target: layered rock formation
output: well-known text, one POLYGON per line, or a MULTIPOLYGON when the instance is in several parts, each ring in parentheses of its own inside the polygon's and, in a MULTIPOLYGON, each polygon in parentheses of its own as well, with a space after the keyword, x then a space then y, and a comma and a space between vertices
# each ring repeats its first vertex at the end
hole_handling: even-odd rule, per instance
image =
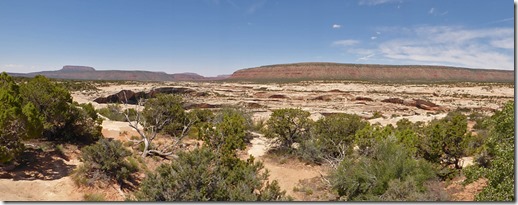
POLYGON ((495 70, 485 69, 474 69, 454 67, 440 66, 408 65, 384 65, 362 64, 316 63, 298 63, 294 64, 283 64, 257 67, 239 70, 233 73, 229 79, 238 80, 256 80, 260 81, 269 80, 349 80, 374 81, 411 82, 514 82, 514 71, 495 70))
POLYGON ((148 92, 134 92, 130 90, 122 90, 116 94, 110 95, 106 97, 101 97, 94 100, 94 102, 101 103, 118 103, 137 104, 139 99, 143 98, 144 99, 152 98, 161 93, 164 94, 189 94, 197 92, 189 88, 185 88, 181 87, 180 88, 174 87, 162 87, 160 88, 156 88, 148 92))

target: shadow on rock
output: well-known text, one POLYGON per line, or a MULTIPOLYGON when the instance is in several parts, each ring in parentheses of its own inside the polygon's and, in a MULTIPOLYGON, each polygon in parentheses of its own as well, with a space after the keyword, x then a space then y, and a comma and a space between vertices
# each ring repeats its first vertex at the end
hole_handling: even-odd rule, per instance
POLYGON ((64 162, 60 153, 56 151, 46 152, 40 149, 35 149, 28 148, 24 152, 19 158, 18 165, 13 168, 9 169, 0 167, 0 178, 6 178, 15 180, 55 180, 69 175, 76 166, 77 165, 69 165, 64 162))

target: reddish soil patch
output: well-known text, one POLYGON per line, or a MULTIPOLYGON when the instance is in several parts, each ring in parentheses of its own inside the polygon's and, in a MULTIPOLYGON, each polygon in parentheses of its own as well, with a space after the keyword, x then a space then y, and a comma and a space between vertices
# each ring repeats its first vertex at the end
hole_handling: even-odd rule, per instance
POLYGON ((450 194, 452 200, 455 201, 474 201, 476 195, 481 192, 484 187, 487 186, 487 179, 483 178, 478 179, 478 180, 464 186, 463 187, 462 183, 465 179, 465 177, 461 177, 461 178, 454 179, 451 184, 446 187, 446 191, 450 194))

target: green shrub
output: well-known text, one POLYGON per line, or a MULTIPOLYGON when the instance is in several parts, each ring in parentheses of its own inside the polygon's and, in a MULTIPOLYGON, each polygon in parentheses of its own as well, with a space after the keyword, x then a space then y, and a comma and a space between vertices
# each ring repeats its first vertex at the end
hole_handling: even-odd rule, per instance
POLYGON ((245 148, 246 144, 249 140, 246 133, 249 120, 245 114, 241 111, 237 109, 231 108, 225 108, 216 114, 210 122, 210 123, 205 124, 200 133, 200 138, 204 141, 206 145, 213 149, 219 150, 222 153, 229 155, 235 156, 235 150, 241 150, 245 148))
POLYGON ((489 130, 488 136, 485 143, 488 147, 488 155, 489 161, 485 167, 481 164, 471 167, 465 171, 468 183, 482 177, 488 178, 488 184, 474 199, 478 201, 515 201, 515 168, 514 170, 515 159, 514 155, 515 151, 515 147, 514 130, 515 126, 514 115, 514 101, 508 101, 502 110, 498 111, 487 120, 487 127, 489 130))
POLYGON ((420 151, 423 157, 427 160, 434 163, 440 163, 446 166, 452 164, 458 169, 461 169, 460 162, 461 157, 465 156, 466 149, 468 141, 471 137, 467 131, 467 117, 459 112, 450 112, 445 118, 431 121, 428 126, 425 127, 424 132, 424 137, 421 142, 421 147, 420 151))
POLYGON ((128 108, 127 110, 123 110, 121 106, 118 104, 109 104, 106 108, 102 108, 97 110, 98 113, 111 120, 116 121, 123 121, 123 122, 127 121, 126 117, 125 117, 124 113, 128 114, 131 120, 135 119, 137 112, 136 110, 132 108, 128 108))
POLYGON ((134 163, 128 162, 126 158, 131 155, 130 151, 124 148, 119 140, 101 139, 95 144, 81 148, 81 159, 84 163, 79 166, 75 173, 76 177, 76 181, 80 184, 93 185, 98 182, 104 181, 105 182, 115 182, 122 184, 126 180, 130 178, 130 175, 138 170, 134 163))
POLYGON ((435 175, 433 166, 424 160, 416 160, 411 157, 407 149, 396 141, 393 137, 389 137, 374 145, 373 150, 370 156, 351 157, 342 161, 336 170, 331 173, 331 182, 333 187, 344 200, 367 200, 376 201, 380 200, 377 196, 382 196, 389 188, 389 183, 393 180, 398 179, 402 181, 409 180, 415 180, 412 185, 415 185, 415 190, 422 192, 426 190, 423 185, 425 181, 432 179, 435 175))
POLYGON ((314 130, 312 135, 315 139, 315 144, 320 150, 322 157, 328 159, 343 159, 347 155, 351 155, 355 139, 355 134, 360 130, 367 126, 368 122, 361 119, 358 115, 344 114, 335 114, 320 119, 315 123, 314 130))
POLYGON ((36 109, 32 103, 23 104, 22 97, 19 91, 19 87, 10 76, 4 72, 0 74, 0 164, 12 162, 14 160, 24 151, 24 145, 22 140, 40 135, 43 127, 43 118, 36 109))
POLYGON ((404 180, 397 179, 393 179, 389 182, 387 190, 379 197, 379 201, 450 201, 448 194, 444 191, 442 186, 440 185, 438 181, 431 180, 424 183, 425 190, 423 191, 419 189, 419 186, 411 175, 404 180))
POLYGON ((20 93, 26 105, 30 104, 34 105, 34 109, 39 112, 43 119, 43 136, 51 140, 58 140, 73 141, 87 143, 93 143, 101 137, 101 129, 100 124, 103 122, 98 119, 92 105, 81 105, 72 102, 72 98, 68 90, 62 85, 50 80, 44 76, 38 75, 26 83, 20 86, 20 93))
POLYGON ((184 121, 188 119, 185 111, 182 106, 183 106, 183 99, 180 95, 163 94, 159 94, 154 98, 150 99, 145 102, 145 107, 142 113, 146 121, 150 126, 154 126, 156 130, 160 126, 160 132, 174 136, 177 136, 182 130, 184 125, 184 121))
POLYGON ((312 163, 319 164, 323 163, 325 158, 324 154, 325 154, 323 150, 320 145, 317 144, 314 139, 309 139, 302 142, 301 142, 299 147, 295 152, 295 153, 298 157, 304 161, 312 163))
POLYGON ((269 119, 266 123, 267 125, 267 131, 265 137, 270 138, 275 138, 279 143, 280 149, 291 149, 293 143, 299 143, 308 138, 309 136, 309 131, 313 122, 309 117, 310 113, 300 109, 286 108, 282 109, 274 110, 269 119))
POLYGON ((372 125, 368 123, 361 129, 357 131, 356 130, 354 142, 357 147, 358 145, 358 152, 362 155, 368 156, 373 153, 373 148, 376 144, 385 139, 389 136, 394 134, 394 128, 389 125, 384 127, 378 124, 372 125))
POLYGON ((147 201, 264 201, 285 200, 284 192, 281 192, 277 182, 267 183, 268 172, 262 172, 263 166, 260 162, 253 162, 253 158, 246 161, 223 159, 226 157, 217 154, 205 147, 188 152, 179 153, 179 158, 170 164, 162 164, 156 169, 156 173, 149 173, 142 183, 139 190, 135 195, 138 200, 147 201), (232 164, 224 163, 231 160, 232 164))

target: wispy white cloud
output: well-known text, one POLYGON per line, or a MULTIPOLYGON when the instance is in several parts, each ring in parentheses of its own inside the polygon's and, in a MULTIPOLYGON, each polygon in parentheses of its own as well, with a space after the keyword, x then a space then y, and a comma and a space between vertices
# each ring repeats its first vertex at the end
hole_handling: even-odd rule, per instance
POLYGON ((495 40, 493 40, 489 43, 493 46, 498 48, 509 49, 514 49, 514 38, 512 37, 508 37, 506 38, 495 40))
POLYGON ((371 36, 371 40, 374 40, 378 38, 379 37, 373 36, 371 36))
POLYGON ((394 39, 381 43, 378 48, 382 56, 391 59, 401 60, 425 64, 438 64, 491 69, 513 69, 514 62, 512 49, 514 49, 514 44, 513 40, 514 32, 513 28, 466 29, 461 27, 439 26, 423 26, 408 29, 414 33, 403 38, 394 39))
POLYGON ((438 16, 443 16, 449 13, 447 12, 449 11, 444 11, 442 12, 434 7, 432 7, 428 12, 429 15, 438 16))
POLYGON ((501 22, 513 21, 514 19, 512 16, 511 18, 507 18, 494 21, 488 22, 487 21, 486 25, 490 24, 503 23, 501 22))
POLYGON ((331 44, 334 46, 351 46, 356 45, 360 43, 358 40, 348 39, 346 40, 341 40, 335 41, 331 44))
POLYGON ((404 1, 402 0, 359 0, 358 4, 361 5, 375 6, 380 4, 391 3, 400 3, 404 1))
POLYGON ((372 53, 370 54, 359 58, 355 61, 364 61, 371 60, 369 59, 375 55, 376 54, 372 53))
POLYGON ((333 24, 332 27, 334 29, 338 29, 342 27, 342 25, 338 24, 333 24))

